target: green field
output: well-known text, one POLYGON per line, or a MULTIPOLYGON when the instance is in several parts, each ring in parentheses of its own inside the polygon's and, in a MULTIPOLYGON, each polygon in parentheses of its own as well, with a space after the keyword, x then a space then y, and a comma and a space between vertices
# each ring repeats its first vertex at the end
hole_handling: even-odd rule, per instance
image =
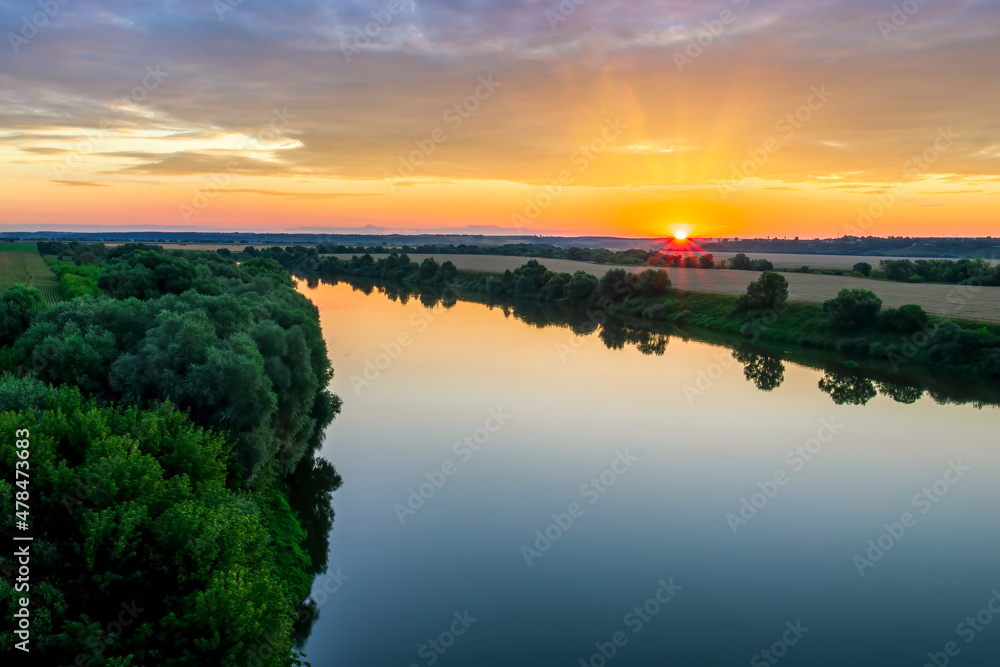
POLYGON ((34 244, 0 244, 0 294, 10 286, 16 284, 25 284, 33 286, 41 290, 47 303, 52 304, 62 300, 59 285, 59 280, 46 264, 35 248, 34 244))
POLYGON ((37 252, 37 244, 34 242, 0 242, 0 252, 27 252, 32 253, 37 252))

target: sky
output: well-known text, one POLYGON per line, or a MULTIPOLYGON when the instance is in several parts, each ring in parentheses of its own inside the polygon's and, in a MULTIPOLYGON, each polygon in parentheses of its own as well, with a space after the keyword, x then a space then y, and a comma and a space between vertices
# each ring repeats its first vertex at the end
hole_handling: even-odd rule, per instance
POLYGON ((986 236, 1000 223, 1000 2, 979 0, 817 0, 724 0, 701 2, 626 0, 394 0, 358 1, 170 0, 164 1, 0 0, 0 229, 129 229, 513 233, 658 237, 682 232, 700 237, 986 236))

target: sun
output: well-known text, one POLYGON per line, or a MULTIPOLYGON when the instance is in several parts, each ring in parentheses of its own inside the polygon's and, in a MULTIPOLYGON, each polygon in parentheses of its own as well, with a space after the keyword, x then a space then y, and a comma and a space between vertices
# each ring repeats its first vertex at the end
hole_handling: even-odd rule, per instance
POLYGON ((691 231, 689 225, 674 225, 671 230, 673 235, 675 239, 679 241, 683 241, 687 239, 691 231))

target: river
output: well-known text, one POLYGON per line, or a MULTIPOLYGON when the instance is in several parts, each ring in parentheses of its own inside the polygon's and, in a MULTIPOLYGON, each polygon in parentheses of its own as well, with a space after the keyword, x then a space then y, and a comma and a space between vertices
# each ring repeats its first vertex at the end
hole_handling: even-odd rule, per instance
POLYGON ((727 348, 675 337, 647 341, 644 354, 634 345, 609 350, 597 333, 576 336, 568 327, 540 328, 475 302, 428 308, 416 298, 404 303, 342 284, 311 287, 299 287, 318 307, 344 410, 329 430, 321 453, 335 464, 345 483, 333 498, 337 519, 331 536, 329 568, 313 587, 321 613, 303 649, 315 667, 452 666, 699 666, 758 665, 880 667, 935 665, 997 666, 1000 651, 1000 417, 996 408, 937 403, 926 394, 909 405, 879 394, 863 405, 836 403, 818 387, 824 372, 787 362, 765 371, 771 391, 759 390, 727 348))

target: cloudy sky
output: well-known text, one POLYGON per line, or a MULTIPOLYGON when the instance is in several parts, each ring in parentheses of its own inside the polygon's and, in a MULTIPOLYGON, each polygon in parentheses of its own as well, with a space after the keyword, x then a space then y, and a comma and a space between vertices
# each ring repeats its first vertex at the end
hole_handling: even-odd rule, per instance
POLYGON ((970 0, 883 2, 876 0, 723 0, 704 2, 598 0, 415 0, 348 1, 180 0, 157 1, 0 0, 0 225, 7 229, 97 226, 154 229, 457 229, 659 236, 683 228, 699 236, 986 235, 1000 230, 1000 2, 970 0))

